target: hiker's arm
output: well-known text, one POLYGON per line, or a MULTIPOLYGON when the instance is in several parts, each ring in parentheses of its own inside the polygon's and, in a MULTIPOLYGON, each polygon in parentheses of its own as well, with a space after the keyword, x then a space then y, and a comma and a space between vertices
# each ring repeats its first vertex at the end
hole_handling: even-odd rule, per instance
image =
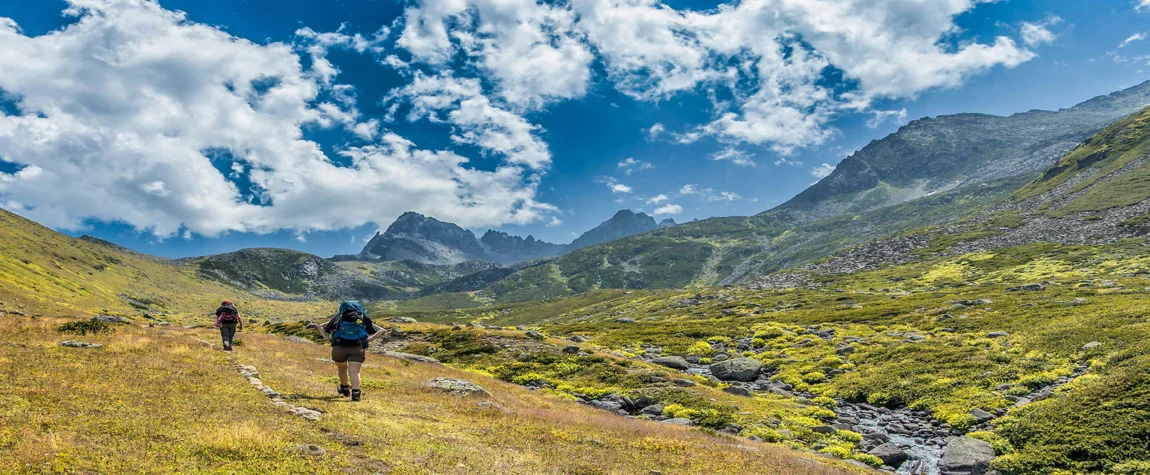
POLYGON ((238 311, 237 312, 237 329, 240 331, 244 330, 243 329, 243 320, 238 311))
POLYGON ((373 341, 380 337, 384 334, 384 329, 380 327, 375 326, 373 322, 372 327, 378 331, 368 336, 367 341, 373 341))
POLYGON ((321 335, 325 340, 330 340, 330 335, 326 330, 326 323, 323 325, 316 324, 316 329, 321 335))

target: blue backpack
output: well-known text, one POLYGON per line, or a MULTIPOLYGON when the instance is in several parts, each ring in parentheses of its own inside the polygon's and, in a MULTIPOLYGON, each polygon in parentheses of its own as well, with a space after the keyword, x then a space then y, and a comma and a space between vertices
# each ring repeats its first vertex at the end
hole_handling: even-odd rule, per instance
POLYGON ((341 304, 340 311, 340 321, 337 329, 332 336, 332 344, 336 346, 366 346, 368 335, 365 322, 363 321, 364 313, 362 305, 356 301, 348 301, 341 304), (348 319, 354 315, 355 319, 348 319))

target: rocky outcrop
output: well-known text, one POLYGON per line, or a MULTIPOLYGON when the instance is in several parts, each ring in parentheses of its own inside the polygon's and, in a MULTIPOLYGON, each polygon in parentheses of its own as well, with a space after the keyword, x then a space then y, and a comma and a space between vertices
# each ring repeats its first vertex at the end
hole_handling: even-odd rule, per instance
POLYGON ((643 213, 636 213, 630 210, 620 210, 613 217, 594 228, 584 233, 567 246, 566 251, 569 252, 598 244, 652 231, 660 228, 653 218, 643 213))
POLYGON ((428 381, 423 385, 426 387, 458 396, 481 396, 486 397, 491 395, 483 388, 474 383, 465 380, 440 377, 428 381))

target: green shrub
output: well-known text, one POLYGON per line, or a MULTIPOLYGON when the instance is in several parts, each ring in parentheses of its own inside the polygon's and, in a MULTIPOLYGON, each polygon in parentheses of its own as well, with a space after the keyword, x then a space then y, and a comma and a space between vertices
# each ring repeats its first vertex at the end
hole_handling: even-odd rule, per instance
POLYGON ((863 438, 862 435, 856 432, 848 430, 837 430, 836 434, 838 438, 847 442, 856 443, 860 442, 863 438))
POLYGON ((806 382, 811 384, 818 383, 825 381, 826 377, 824 373, 815 371, 817 372, 811 372, 803 375, 802 379, 806 382))
POLYGON ((703 357, 707 357, 711 356, 715 353, 710 344, 703 341, 698 341, 689 347, 686 352, 689 355, 703 357))
POLYGON ((876 456, 867 453, 863 453, 859 452, 861 453, 856 453, 851 456, 852 459, 866 464, 873 467, 880 467, 884 465, 883 460, 876 456))
POLYGON ((837 402, 832 398, 825 396, 820 396, 812 399, 811 402, 816 405, 828 409, 833 409, 837 407, 837 402))
POLYGON ((76 321, 64 323, 56 328, 56 332, 74 334, 82 336, 89 334, 111 333, 115 328, 107 323, 95 320, 86 320, 82 321, 76 321))

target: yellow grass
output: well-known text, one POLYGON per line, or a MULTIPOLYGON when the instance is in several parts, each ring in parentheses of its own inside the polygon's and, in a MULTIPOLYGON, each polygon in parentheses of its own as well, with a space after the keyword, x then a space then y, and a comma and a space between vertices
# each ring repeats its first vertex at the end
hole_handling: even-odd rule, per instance
POLYGON ((323 419, 312 423, 276 407, 235 371, 226 355, 191 338, 215 342, 219 336, 212 331, 161 327, 120 326, 113 334, 78 337, 58 334, 52 328, 64 320, 3 317, 6 332, 0 338, 0 473, 557 473, 571 474, 698 473, 833 474, 849 472, 829 465, 837 463, 769 444, 621 417, 472 373, 371 355, 364 370, 364 401, 355 403, 334 396, 334 365, 318 360, 330 356, 327 346, 291 343, 271 335, 242 333, 245 344, 232 354, 232 361, 257 367, 264 383, 281 392, 291 404, 323 411, 323 419), (421 383, 439 376, 467 379, 486 387, 492 398, 461 398, 427 390, 421 383), (57 344, 67 338, 106 345, 99 349, 63 348, 57 344), (319 457, 297 454, 292 447, 315 444, 327 452, 319 457))

